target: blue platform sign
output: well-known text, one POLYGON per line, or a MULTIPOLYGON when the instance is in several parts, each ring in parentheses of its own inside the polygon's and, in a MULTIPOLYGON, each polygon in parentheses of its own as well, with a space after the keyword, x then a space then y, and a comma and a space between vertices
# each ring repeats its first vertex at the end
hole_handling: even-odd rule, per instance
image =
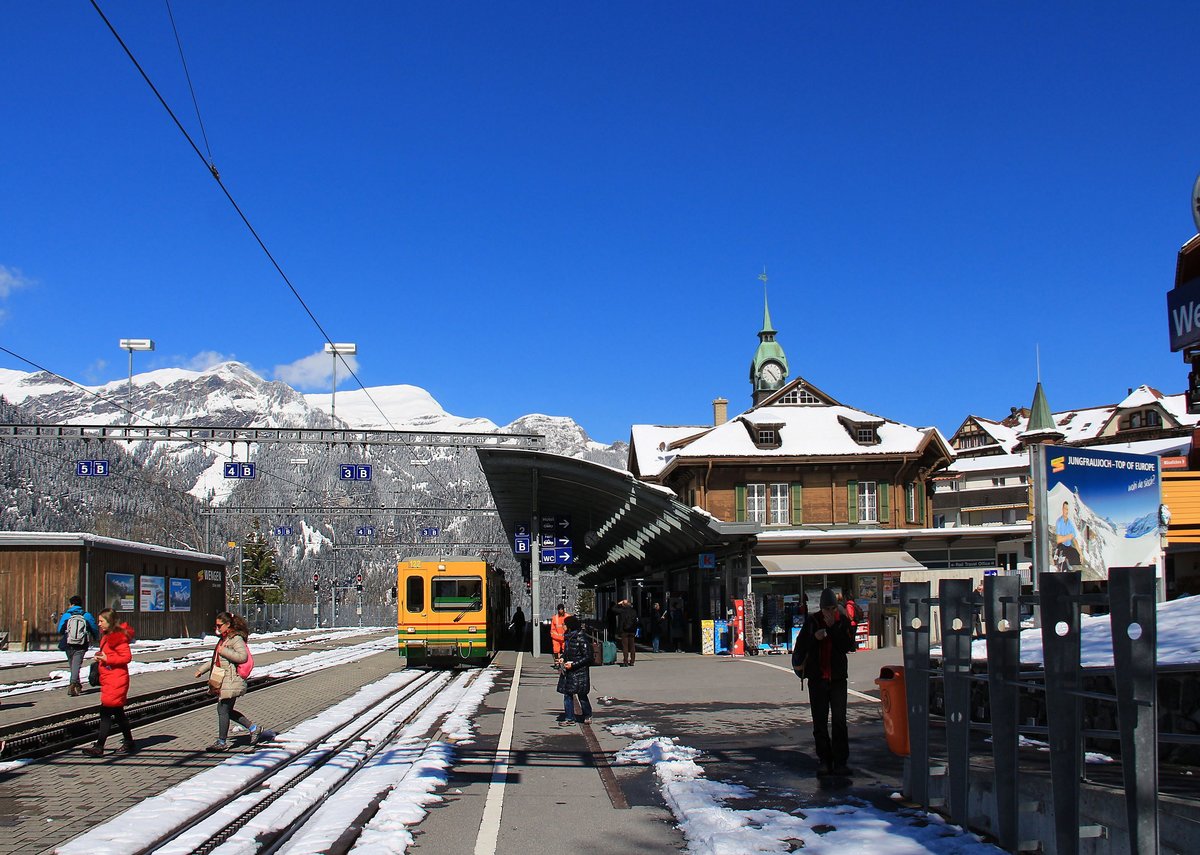
POLYGON ((274 536, 284 537, 294 535, 294 530, 293 526, 274 526, 273 530, 274 536))
POLYGON ((700 553, 698 557, 698 569, 715 569, 716 565, 716 558, 715 553, 700 553))
POLYGON ((227 462, 223 464, 223 477, 228 479, 232 478, 237 479, 254 479, 256 476, 256 465, 251 463, 227 462))
POLYGON ((371 466, 362 464, 340 464, 340 480, 371 481, 371 466))
POLYGON ((355 532, 356 536, 363 537, 374 537, 376 532, 375 526, 370 525, 356 527, 355 532))
POLYGON ((528 534, 522 535, 519 534, 514 537, 514 554, 527 555, 531 553, 531 539, 528 534))
POLYGON ((433 538, 440 536, 440 527, 432 526, 424 527, 420 530, 420 537, 433 538))
POLYGON ((514 536, 519 537, 529 537, 530 532, 528 523, 516 523, 514 526, 514 536))
POLYGON ((99 460, 82 460, 76 461, 76 467, 75 474, 82 477, 103 476, 109 476, 109 462, 106 458, 99 460))

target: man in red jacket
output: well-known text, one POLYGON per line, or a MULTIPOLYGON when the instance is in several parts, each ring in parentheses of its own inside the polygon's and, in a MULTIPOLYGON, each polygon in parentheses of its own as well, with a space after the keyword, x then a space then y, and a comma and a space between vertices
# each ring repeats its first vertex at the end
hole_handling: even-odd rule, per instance
POLYGON ((793 669, 801 679, 808 679, 815 746, 819 764, 817 775, 850 775, 847 764, 849 755, 847 716, 848 668, 847 654, 856 648, 854 631, 850 621, 838 605, 836 592, 827 587, 820 596, 820 611, 808 618, 797 639, 792 658, 793 669), (832 735, 829 721, 832 715, 832 735))

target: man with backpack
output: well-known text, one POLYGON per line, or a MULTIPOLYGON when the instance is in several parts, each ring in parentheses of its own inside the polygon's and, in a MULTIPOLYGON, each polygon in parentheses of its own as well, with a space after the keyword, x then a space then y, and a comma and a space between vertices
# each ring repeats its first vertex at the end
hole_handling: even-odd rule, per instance
POLYGON ((636 654, 635 639, 639 624, 639 617, 628 599, 622 599, 613 609, 617 632, 620 638, 623 660, 620 667, 632 667, 635 663, 636 654))
POLYGON ((80 680, 80 670, 89 646, 89 639, 99 639, 99 631, 95 618, 83 609, 81 596, 74 595, 69 598, 69 606, 59 619, 57 630, 60 635, 59 648, 67 655, 70 671, 70 685, 68 691, 68 696, 78 696, 83 692, 80 680))

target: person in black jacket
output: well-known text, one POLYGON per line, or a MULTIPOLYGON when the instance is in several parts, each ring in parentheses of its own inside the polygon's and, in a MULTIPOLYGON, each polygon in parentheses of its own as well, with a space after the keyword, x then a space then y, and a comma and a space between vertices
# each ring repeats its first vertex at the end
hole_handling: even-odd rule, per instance
POLYGON ((635 639, 639 623, 639 617, 628 599, 622 599, 613 610, 615 615, 616 630, 619 636, 623 655, 622 667, 629 667, 635 664, 636 654, 635 639))
POLYGON ((562 721, 563 726, 573 725, 577 721, 588 722, 592 716, 592 708, 588 699, 590 688, 590 668, 593 656, 593 647, 591 641, 582 631, 582 624, 576 615, 568 615, 565 620, 566 633, 562 655, 556 663, 560 670, 557 691, 564 695, 564 715, 562 721), (574 699, 577 695, 579 701, 581 716, 577 720, 574 709, 574 699))
POLYGON ((847 766, 849 755, 847 715, 848 667, 847 654, 855 649, 856 645, 852 624, 838 606, 835 592, 827 587, 820 596, 820 611, 808 618, 798 636, 792 656, 793 669, 802 680, 808 680, 815 747, 819 763, 817 775, 847 775, 851 772, 847 766), (829 720, 832 714, 832 739, 829 720))

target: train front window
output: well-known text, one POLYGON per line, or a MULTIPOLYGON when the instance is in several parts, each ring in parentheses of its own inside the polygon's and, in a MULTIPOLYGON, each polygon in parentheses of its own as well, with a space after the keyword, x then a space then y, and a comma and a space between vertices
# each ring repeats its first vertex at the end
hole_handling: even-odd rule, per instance
POLYGON ((414 613, 419 613, 425 611, 424 580, 422 576, 408 576, 406 584, 406 602, 408 611, 414 613))
POLYGON ((431 580, 432 609, 436 611, 468 611, 482 608, 482 577, 436 577, 431 580))

